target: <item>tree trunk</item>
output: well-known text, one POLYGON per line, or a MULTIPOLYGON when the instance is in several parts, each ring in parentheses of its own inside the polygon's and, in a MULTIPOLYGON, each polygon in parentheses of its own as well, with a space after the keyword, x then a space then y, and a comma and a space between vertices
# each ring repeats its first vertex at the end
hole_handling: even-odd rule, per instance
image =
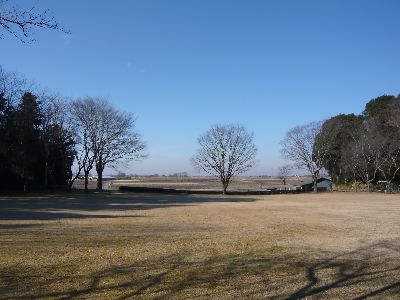
POLYGON ((103 170, 100 166, 100 168, 96 168, 97 170, 98 177, 97 182, 97 189, 100 191, 104 190, 103 189, 102 178, 103 178, 102 176, 103 170))
POLYGON ((22 175, 23 181, 23 192, 25 193, 27 190, 26 178, 25 173, 25 167, 23 170, 23 177, 22 175))
POLYGON ((87 193, 88 189, 88 183, 89 171, 85 171, 84 174, 84 179, 85 183, 84 181, 85 186, 85 190, 87 193))
POLYGON ((44 185, 46 189, 48 186, 48 163, 46 160, 45 164, 45 168, 44 181, 44 185))
POLYGON ((226 195, 227 194, 227 190, 228 184, 224 182, 222 182, 223 188, 223 195, 226 195))
POLYGON ((318 192, 317 181, 317 177, 314 177, 313 180, 313 189, 314 193, 317 193, 318 192))
POLYGON ((44 153, 45 158, 45 162, 44 179, 44 184, 45 188, 48 188, 49 183, 48 185, 49 168, 48 164, 49 158, 49 153, 48 144, 46 143, 45 142, 44 149, 45 155, 44 153))
POLYGON ((68 175, 69 173, 68 178, 69 176, 68 181, 68 191, 71 191, 72 189, 72 187, 76 179, 80 176, 81 172, 81 169, 78 169, 78 173, 74 176, 71 170, 70 172, 69 170, 68 175))

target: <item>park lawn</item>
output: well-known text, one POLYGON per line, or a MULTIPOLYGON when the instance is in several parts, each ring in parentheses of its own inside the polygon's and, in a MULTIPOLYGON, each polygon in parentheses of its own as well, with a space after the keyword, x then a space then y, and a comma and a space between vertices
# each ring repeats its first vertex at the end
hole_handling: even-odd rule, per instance
POLYGON ((135 194, 110 192, 95 194, 74 193, 62 195, 0 196, 0 299, 42 298, 139 299, 169 298, 180 299, 230 299, 234 298, 269 299, 330 298, 400 297, 400 197, 396 195, 358 193, 332 193, 258 196, 230 196, 135 194))

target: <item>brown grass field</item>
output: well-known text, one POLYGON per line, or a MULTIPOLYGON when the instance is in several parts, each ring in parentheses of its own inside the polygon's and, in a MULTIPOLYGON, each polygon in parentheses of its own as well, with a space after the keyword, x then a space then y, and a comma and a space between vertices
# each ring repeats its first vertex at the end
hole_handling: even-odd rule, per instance
POLYGON ((400 197, 395 195, 356 193, 334 193, 256 196, 228 196, 137 194, 111 192, 98 194, 75 193, 62 195, 0 196, 0 299, 79 299, 290 299, 312 299, 331 298, 335 299, 400 298, 400 197))

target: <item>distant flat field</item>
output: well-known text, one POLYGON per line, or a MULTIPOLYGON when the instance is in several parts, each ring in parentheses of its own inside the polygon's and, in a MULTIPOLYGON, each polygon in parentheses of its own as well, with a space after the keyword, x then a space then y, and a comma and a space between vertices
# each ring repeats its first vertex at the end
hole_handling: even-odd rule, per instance
POLYGON ((339 299, 400 298, 400 197, 396 195, 358 193, 333 193, 257 196, 228 196, 135 194, 110 192, 104 193, 0 197, 0 299, 52 298, 119 299, 303 299, 335 298, 339 299))
MULTIPOLYGON (((128 180, 120 180, 104 181, 104 187, 108 189, 117 190, 119 186, 145 187, 158 188, 190 189, 201 190, 222 190, 221 183, 217 177, 166 177, 159 176, 161 177, 139 177, 128 180)), ((235 177, 228 188, 228 191, 245 191, 264 190, 271 187, 284 188, 282 180, 277 177, 235 177)), ((312 180, 308 177, 288 177, 286 188, 293 187, 312 180)), ((78 179, 75 183, 75 188, 83 188, 83 181, 78 179)), ((89 181, 89 188, 96 188, 96 180, 89 181)))

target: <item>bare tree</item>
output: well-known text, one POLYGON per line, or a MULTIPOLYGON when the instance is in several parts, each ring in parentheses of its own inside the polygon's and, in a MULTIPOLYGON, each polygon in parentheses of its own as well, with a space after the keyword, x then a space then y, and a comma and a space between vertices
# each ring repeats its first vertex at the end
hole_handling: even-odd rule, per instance
POLYGON ((390 112, 385 121, 388 125, 392 126, 398 129, 400 129, 400 94, 398 97, 398 101, 391 105, 390 110, 390 112))
POLYGON ((388 192, 392 192, 392 183, 395 178, 400 170, 400 146, 398 140, 394 139, 389 142, 386 150, 384 154, 383 161, 378 167, 380 172, 387 182, 387 186, 388 192))
POLYGON ((350 145, 346 145, 343 149, 343 153, 341 159, 339 163, 340 170, 343 170, 344 176, 344 182, 346 186, 347 184, 349 179, 353 179, 356 192, 358 189, 357 164, 358 164, 358 153, 354 151, 354 146, 355 145, 351 144, 350 145))
POLYGON ((385 160, 380 169, 383 176, 387 182, 388 191, 391 192, 392 188, 392 183, 395 178, 400 170, 400 95, 397 97, 398 101, 392 104, 391 108, 386 120, 385 119, 386 124, 392 127, 392 132, 388 142, 385 156, 385 160))
POLYGON ((226 194, 227 189, 234 176, 247 171, 254 166, 257 149, 253 141, 253 134, 248 132, 244 126, 234 125, 214 125, 204 134, 197 139, 200 146, 195 155, 191 159, 192 164, 199 170, 201 170, 213 176, 219 177, 221 181, 223 189, 223 194, 226 194))
POLYGON ((88 187, 89 177, 90 172, 93 168, 94 164, 94 154, 92 150, 90 135, 90 130, 94 125, 95 122, 94 117, 95 110, 96 108, 89 103, 83 103, 83 101, 74 101, 71 106, 71 119, 75 134, 76 146, 75 158, 77 162, 77 171, 70 183, 71 188, 73 183, 80 175, 83 171, 84 179, 84 183, 85 191, 88 191, 88 187))
MULTIPOLYGON (((90 151, 88 155, 93 157, 96 170, 98 175, 97 188, 102 191, 102 186, 103 172, 106 166, 115 167, 121 163, 144 158, 146 156, 143 152, 146 147, 139 134, 135 130, 135 119, 132 114, 125 113, 115 110, 105 99, 88 97, 82 100, 76 100, 73 104, 74 107, 73 111, 77 116, 78 113, 83 116, 78 118, 82 132, 82 140, 84 153, 90 148, 90 151)), ((84 154, 82 163, 83 163, 86 154, 84 154)), ((90 163, 90 159, 88 159, 86 164, 90 163)))
POLYGON ((370 123, 365 123, 362 129, 363 131, 359 138, 355 143, 352 150, 355 154, 356 158, 356 166, 357 174, 363 181, 367 186, 367 190, 369 193, 371 184, 376 179, 378 172, 383 166, 385 162, 385 148, 388 142, 387 137, 380 132, 377 125, 372 121, 368 122, 370 123))
MULTIPOLYGON (((51 94, 43 91, 39 94, 38 98, 42 106, 43 114, 43 120, 41 134, 42 149, 45 162, 44 171, 44 183, 46 187, 48 186, 49 172, 50 174, 55 167, 50 165, 50 158, 49 156, 51 152, 49 148, 51 144, 57 143, 59 145, 65 145, 68 149, 67 153, 73 156, 75 143, 73 138, 72 129, 68 117, 68 107, 66 99, 59 94, 51 94)), ((73 160, 73 157, 68 157, 68 161, 73 160)), ((69 177, 73 176, 69 170, 69 177)))
MULTIPOLYGON (((24 43, 35 41, 30 36, 33 28, 43 28, 61 31, 68 34, 69 32, 61 27, 52 15, 50 11, 47 9, 43 11, 37 12, 34 6, 28 9, 23 9, 16 6, 8 7, 8 0, 0 0, 0 27, 5 31, 12 35, 24 43)), ((4 34, 0 32, 0 39, 4 39, 4 34)))
MULTIPOLYGON (((76 173, 74 177, 74 180, 79 177, 82 171, 84 175, 84 185, 85 191, 88 191, 88 187, 90 171, 93 169, 95 157, 90 147, 90 141, 87 130, 81 129, 80 135, 77 138, 77 145, 76 149, 75 158, 77 162, 78 168, 76 173)), ((73 182, 72 180, 71 185, 72 187, 73 182)))
POLYGON ((292 169, 292 166, 287 164, 288 165, 284 165, 279 168, 279 177, 282 181, 283 185, 286 186, 287 182, 287 178, 288 178, 292 169))
POLYGON ((3 94, 6 101, 7 102, 3 104, 7 107, 10 107, 20 100, 23 94, 27 91, 33 89, 33 85, 27 82, 25 78, 17 73, 13 72, 7 72, 0 64, 0 94, 3 94))
POLYGON ((327 160, 329 152, 333 145, 330 136, 333 133, 329 131, 331 130, 321 131, 323 122, 313 122, 303 126, 298 126, 288 131, 284 139, 281 143, 281 153, 284 158, 294 163, 296 167, 308 170, 313 179, 313 184, 314 192, 317 192, 317 182, 320 172, 327 160))

